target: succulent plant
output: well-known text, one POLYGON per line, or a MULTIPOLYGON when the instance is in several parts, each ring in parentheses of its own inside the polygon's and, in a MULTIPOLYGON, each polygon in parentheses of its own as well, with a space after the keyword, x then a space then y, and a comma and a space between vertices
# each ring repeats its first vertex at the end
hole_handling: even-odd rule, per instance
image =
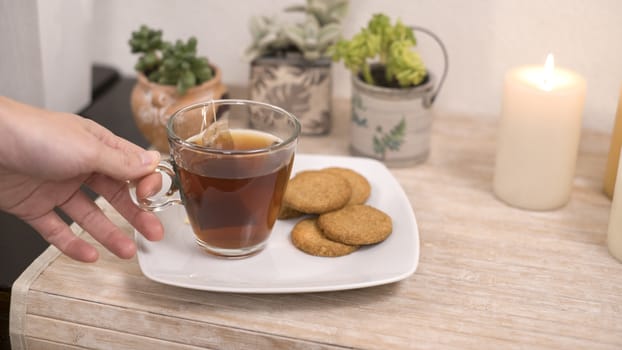
POLYGON ((306 5, 296 5, 285 8, 285 11, 290 12, 302 12, 313 16, 318 21, 320 26, 324 26, 332 23, 336 24, 340 24, 347 14, 348 6, 348 0, 308 0, 306 5))
POLYGON ((382 14, 375 14, 369 22, 367 26, 349 40, 341 39, 329 49, 335 61, 343 61, 344 65, 355 74, 361 74, 366 83, 374 85, 392 86, 396 84, 401 87, 418 85, 426 78, 427 71, 422 59, 413 49, 416 45, 416 40, 413 29, 402 24, 399 18, 393 26, 388 16, 382 14), (376 81, 371 71, 370 64, 374 62, 379 63, 384 69, 384 81, 376 81))
POLYGON ((305 14, 304 21, 297 23, 289 23, 281 20, 276 17, 256 16, 251 19, 250 28, 253 40, 245 55, 249 61, 262 56, 286 56, 292 53, 298 53, 308 60, 314 60, 327 56, 327 50, 340 39, 341 29, 341 23, 347 12, 348 0, 307 0, 306 5, 299 5, 287 7, 285 12, 301 12, 305 14))
POLYGON ((251 46, 247 48, 245 56, 250 60, 271 53, 278 55, 291 49, 292 44, 286 36, 285 37, 284 25, 276 16, 271 17, 263 16, 255 16, 251 18, 250 25, 250 30, 253 37, 251 46))
POLYGON ((321 26, 315 16, 307 15, 305 21, 294 25, 290 25, 285 28, 284 34, 303 55, 306 60, 315 60, 320 58, 325 55, 329 47, 333 45, 340 38, 341 30, 341 26, 335 23, 331 23, 321 26))
POLYGON ((177 40, 174 44, 162 40, 162 31, 152 29, 143 24, 138 30, 133 32, 129 41, 131 52, 140 54, 134 70, 142 73, 151 81, 159 84, 176 86, 179 94, 183 95, 190 88, 213 78, 213 71, 206 57, 197 56, 197 41, 196 37, 190 37, 187 41, 177 40))

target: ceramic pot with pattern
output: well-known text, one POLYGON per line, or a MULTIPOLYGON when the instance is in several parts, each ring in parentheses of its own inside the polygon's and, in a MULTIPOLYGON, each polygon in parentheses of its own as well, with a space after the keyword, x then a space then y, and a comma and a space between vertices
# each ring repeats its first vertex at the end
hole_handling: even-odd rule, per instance
POLYGON ((429 153, 432 122, 431 99, 434 86, 434 78, 429 72, 423 84, 408 88, 389 88, 371 85, 364 82, 360 76, 352 76, 352 103, 350 137, 350 150, 352 154, 377 159, 390 166, 407 166, 417 164, 426 160, 429 153))
POLYGON ((328 133, 331 128, 332 90, 331 63, 330 58, 322 58, 317 60, 309 61, 297 56, 289 57, 264 57, 256 59, 251 63, 250 82, 250 99, 268 103, 278 106, 290 112, 296 116, 302 125, 301 135, 323 135, 328 133))
MULTIPOLYGON (((380 160, 388 166, 395 167, 411 166, 422 163, 427 159, 430 152, 430 138, 433 119, 432 106, 446 77, 448 69, 448 57, 446 48, 438 36, 427 29, 413 26, 413 30, 426 34, 436 42, 443 53, 444 65, 440 80, 436 82, 436 76, 428 71, 426 77, 419 85, 408 87, 388 87, 367 84, 359 73, 352 76, 350 150, 353 155, 368 157, 380 160)), ((380 82, 385 75, 385 67, 377 63, 370 66, 371 73, 380 82)))

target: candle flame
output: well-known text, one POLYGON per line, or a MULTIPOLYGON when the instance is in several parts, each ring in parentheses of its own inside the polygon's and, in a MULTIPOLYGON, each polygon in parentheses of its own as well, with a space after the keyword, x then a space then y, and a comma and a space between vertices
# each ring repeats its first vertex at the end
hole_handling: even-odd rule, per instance
POLYGON ((542 88, 546 91, 551 91, 552 89, 553 80, 554 66, 554 58, 553 54, 549 53, 547 56, 544 67, 544 74, 542 84, 542 88))

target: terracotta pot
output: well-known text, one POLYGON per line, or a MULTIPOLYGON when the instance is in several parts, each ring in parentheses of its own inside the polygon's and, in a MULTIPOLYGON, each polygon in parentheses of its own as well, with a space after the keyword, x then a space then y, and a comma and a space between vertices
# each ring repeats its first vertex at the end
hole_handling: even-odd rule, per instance
POLYGON ((168 153, 169 147, 167 137, 166 125, 170 117, 177 110, 190 104, 222 98, 227 91, 226 87, 221 81, 221 70, 213 65, 214 77, 200 85, 189 89, 184 95, 179 95, 175 86, 158 84, 150 81, 140 72, 137 77, 137 81, 131 93, 131 108, 136 125, 147 140, 160 152, 168 153))

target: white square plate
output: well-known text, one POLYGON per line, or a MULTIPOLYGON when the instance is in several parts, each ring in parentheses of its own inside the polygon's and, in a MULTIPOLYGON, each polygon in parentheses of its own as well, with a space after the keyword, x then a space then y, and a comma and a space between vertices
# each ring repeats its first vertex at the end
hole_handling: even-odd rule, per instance
POLYGON ((291 242, 289 233, 298 219, 277 220, 266 248, 254 256, 237 260, 230 260, 214 257, 203 251, 195 242, 191 227, 187 224, 183 207, 176 206, 158 213, 165 229, 165 238, 158 242, 149 242, 135 231, 138 248, 138 259, 140 267, 145 276, 157 282, 188 288, 211 291, 245 293, 294 293, 328 291, 362 288, 395 282, 406 278, 415 272, 419 258, 419 235, 416 220, 409 200, 398 182, 383 164, 372 159, 338 156, 296 154, 292 176, 298 171, 333 166, 350 168, 360 173, 369 180, 372 190, 367 203, 389 214, 393 220, 393 232, 383 243, 362 248, 349 255, 335 258, 311 256, 295 248, 291 242))

